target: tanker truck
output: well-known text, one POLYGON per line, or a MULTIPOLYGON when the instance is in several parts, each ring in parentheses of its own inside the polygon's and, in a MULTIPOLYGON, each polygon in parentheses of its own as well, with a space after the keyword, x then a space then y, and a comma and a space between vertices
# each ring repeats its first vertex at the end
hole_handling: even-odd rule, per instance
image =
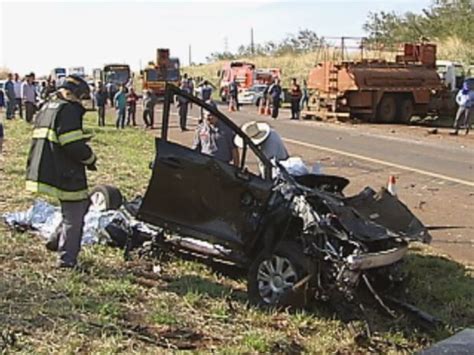
POLYGON ((309 110, 301 112, 305 118, 330 116, 356 118, 371 122, 390 123, 409 123, 413 116, 424 117, 429 116, 453 116, 456 109, 453 93, 448 90, 441 80, 436 70, 436 45, 427 43, 415 44, 406 43, 403 47, 403 53, 396 56, 395 61, 388 61, 379 59, 341 62, 328 61, 319 63, 309 72, 308 87, 310 94, 309 110))

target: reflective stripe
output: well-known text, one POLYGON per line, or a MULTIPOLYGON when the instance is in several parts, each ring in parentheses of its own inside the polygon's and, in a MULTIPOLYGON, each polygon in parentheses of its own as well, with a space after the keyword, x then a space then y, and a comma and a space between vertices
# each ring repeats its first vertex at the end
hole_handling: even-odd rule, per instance
POLYGON ((37 193, 42 193, 54 197, 58 198, 59 200, 70 201, 78 201, 88 199, 88 191, 87 189, 76 191, 66 191, 62 190, 50 185, 41 182, 26 180, 26 190, 37 193))
POLYGON ((75 130, 73 131, 67 132, 58 136, 59 143, 62 145, 65 145, 72 142, 84 139, 88 136, 85 136, 82 130, 75 130))
POLYGON ((57 143, 59 143, 57 136, 54 130, 53 130, 49 128, 35 128, 33 131, 33 138, 40 139, 45 139, 52 142, 57 143))
POLYGON ((87 159, 82 161, 82 162, 84 165, 88 165, 92 164, 95 160, 96 159, 95 154, 91 153, 93 154, 87 159))

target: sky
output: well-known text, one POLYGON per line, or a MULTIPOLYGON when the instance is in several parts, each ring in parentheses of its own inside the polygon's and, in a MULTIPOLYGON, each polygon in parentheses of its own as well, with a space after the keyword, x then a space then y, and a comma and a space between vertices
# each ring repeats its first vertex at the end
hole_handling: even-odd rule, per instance
POLYGON ((362 26, 371 11, 419 12, 430 4, 431 0, 353 0, 299 1, 285 2, 268 0, 212 1, 176 1, 171 2, 153 1, 31 1, 27 2, 0 0, 0 66, 21 74, 33 71, 39 75, 46 75, 55 67, 65 67, 84 66, 88 72, 107 63, 128 63, 135 71, 156 57, 156 48, 170 48, 170 55, 180 57, 182 65, 189 65, 189 46, 191 46, 191 60, 196 63, 205 62, 210 52, 223 51, 226 47, 231 51, 235 51, 239 45, 250 43, 250 29, 253 28, 255 42, 260 43, 271 40, 277 41, 301 29, 311 29, 321 36, 364 36, 362 26))

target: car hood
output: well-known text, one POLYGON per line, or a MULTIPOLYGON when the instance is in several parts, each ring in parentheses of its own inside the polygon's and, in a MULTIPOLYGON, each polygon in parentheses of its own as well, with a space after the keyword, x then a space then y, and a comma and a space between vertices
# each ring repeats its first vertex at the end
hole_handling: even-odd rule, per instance
MULTIPOLYGON (((353 197, 345 197, 341 194, 327 193, 317 188, 309 188, 300 184, 288 174, 274 188, 291 202, 292 213, 302 219, 306 231, 315 226, 323 230, 336 224, 342 226, 346 233, 340 233, 339 236, 344 239, 354 238, 363 242, 377 241, 394 238, 399 238, 409 241, 417 241, 429 243, 432 239, 427 229, 419 219, 410 211, 408 207, 395 196, 391 195, 384 187, 378 193, 369 187, 353 197)), ((334 177, 336 183, 340 177, 334 177)))

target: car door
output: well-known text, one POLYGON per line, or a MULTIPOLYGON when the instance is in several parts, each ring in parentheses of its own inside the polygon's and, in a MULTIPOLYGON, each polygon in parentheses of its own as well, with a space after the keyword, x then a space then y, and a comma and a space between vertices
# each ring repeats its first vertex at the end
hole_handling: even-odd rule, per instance
MULTIPOLYGON (((138 216, 143 221, 165 228, 183 235, 202 239, 231 247, 241 246, 250 238, 254 237, 271 192, 273 183, 270 179, 264 179, 244 169, 244 160, 239 168, 201 153, 183 145, 168 141, 169 101, 171 95, 181 94, 197 105, 209 110, 213 109, 200 100, 185 94, 174 86, 168 85, 165 100, 163 117, 162 136, 156 139, 156 155, 153 167, 152 177, 142 203, 138 216)), ((239 135, 243 135, 239 128, 220 112, 214 111, 220 120, 239 135)), ((258 149, 254 145, 251 149, 258 149)), ((247 143, 250 139, 244 138, 247 143)))

